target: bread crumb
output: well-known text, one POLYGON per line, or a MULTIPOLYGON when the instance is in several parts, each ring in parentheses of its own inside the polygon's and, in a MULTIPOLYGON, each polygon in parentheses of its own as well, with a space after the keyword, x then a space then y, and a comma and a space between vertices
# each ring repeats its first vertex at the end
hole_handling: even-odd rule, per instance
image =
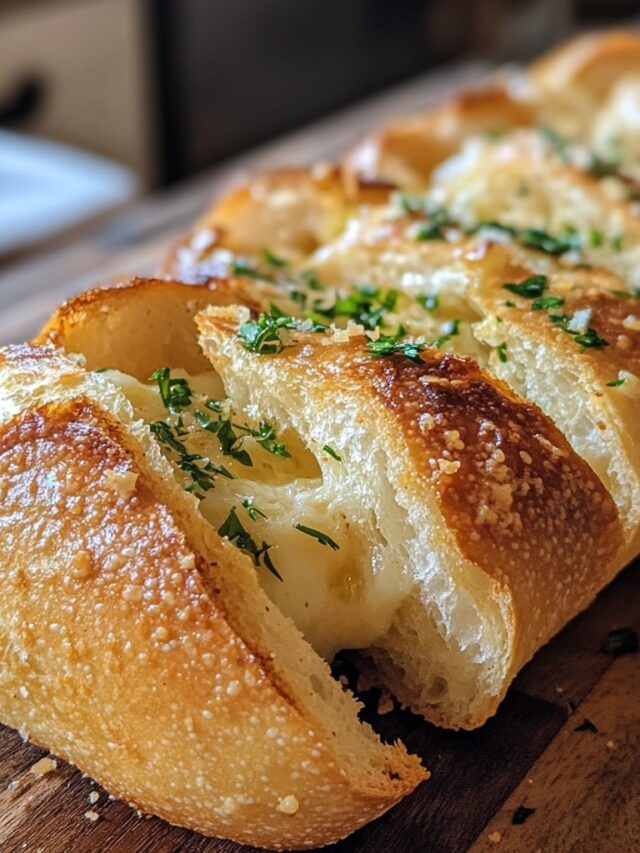
POLYGON ((30 768, 30 772, 34 775, 40 777, 57 769, 58 765, 56 760, 49 757, 43 757, 30 768))
POLYGON ((84 817, 91 822, 96 822, 99 818, 100 816, 96 811, 92 810, 89 810, 84 813, 84 817))
POLYGON ((488 839, 490 843, 494 844, 498 844, 501 841, 502 837, 500 832, 496 831, 494 831, 488 835, 488 839))
POLYGON ((564 688, 560 686, 556 686, 555 688, 555 692, 559 694, 563 693, 565 689, 566 688, 564 688))
POLYGON ((615 742, 611 740, 609 740, 608 742, 607 740, 606 747, 610 749, 611 749, 615 747, 615 742))
POLYGON ((381 695, 378 701, 377 712, 380 715, 384 715, 389 713, 394 710, 394 704, 393 699, 391 695, 388 691, 384 690, 381 695))
POLYGON ((288 815, 293 815, 299 810, 299 801, 295 795, 287 795, 279 800, 277 810, 288 815))
POLYGON ((93 805, 94 804, 98 802, 100 795, 98 791, 92 790, 88 795, 88 802, 93 805))

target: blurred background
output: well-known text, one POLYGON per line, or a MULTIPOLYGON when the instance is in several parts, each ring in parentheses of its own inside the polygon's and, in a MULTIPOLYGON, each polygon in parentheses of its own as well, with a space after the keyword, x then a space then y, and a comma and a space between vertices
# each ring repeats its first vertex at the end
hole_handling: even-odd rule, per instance
MULTIPOLYGON (((486 60, 492 63, 526 59, 580 28, 632 21, 640 11, 639 0, 0 0, 0 266, 15 262, 36 245, 122 209, 147 192, 174 187, 249 150, 434 69, 454 68, 461 61, 486 60)), ((103 240, 117 242, 124 226, 111 226, 103 240)), ((185 219, 194 213, 188 205, 183 212, 185 219)))

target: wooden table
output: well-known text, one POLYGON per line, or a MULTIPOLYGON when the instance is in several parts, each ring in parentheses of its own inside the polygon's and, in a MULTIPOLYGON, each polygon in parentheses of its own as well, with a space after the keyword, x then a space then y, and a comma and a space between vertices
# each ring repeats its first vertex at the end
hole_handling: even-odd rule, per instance
MULTIPOLYGON (((640 627, 640 565, 625 570, 586 612, 577 618, 523 669, 495 718, 474 733, 455 733, 438 729, 401 710, 379 717, 369 709, 366 715, 384 737, 402 737, 432 770, 432 778, 391 812, 333 848, 339 853, 458 853, 469 850, 475 853, 633 853, 640 850, 640 655, 632 654, 615 659, 600 650, 608 631, 625 626, 640 627), (514 813, 522 806, 533 810, 523 823, 513 823, 514 813)), ((0 275, 0 342, 28 338, 61 298, 118 275, 151 272, 169 242, 187 226, 215 191, 243 171, 333 157, 363 131, 387 118, 417 110, 487 72, 479 63, 459 66, 412 82, 243 157, 186 185, 145 201, 75 238, 45 251, 0 275)), ((18 851, 152 853, 239 853, 249 850, 169 826, 159 819, 141 817, 66 764, 39 778, 29 770, 45 752, 22 742, 16 733, 0 727, 0 852, 18 851), (88 803, 91 791, 100 792, 97 804, 88 803), (84 816, 88 810, 100 815, 94 822, 84 816)))

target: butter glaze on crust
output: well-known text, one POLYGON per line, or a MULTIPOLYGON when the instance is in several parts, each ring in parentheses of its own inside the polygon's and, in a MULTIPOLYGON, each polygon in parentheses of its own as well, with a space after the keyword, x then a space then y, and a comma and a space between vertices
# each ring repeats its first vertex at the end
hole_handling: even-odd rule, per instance
MULTIPOLYGON (((403 702, 435 722, 454 727, 474 727, 491 715, 516 672, 535 650, 582 608, 612 576, 612 561, 621 544, 620 526, 612 500, 590 468, 571 449, 562 435, 537 408, 518 399, 508 388, 466 359, 425 349, 419 365, 401 356, 377 359, 365 352, 365 338, 352 337, 349 343, 334 345, 319 335, 301 335, 299 343, 270 358, 247 353, 234 337, 242 312, 232 309, 210 309, 198 317, 203 346, 231 392, 256 402, 264 394, 281 401, 296 428, 307 441, 319 440, 319 412, 327 411, 327 401, 355 431, 367 436, 368 459, 383 460, 398 509, 409 517, 413 538, 407 542, 411 570, 420 590, 411 603, 411 621, 401 609, 388 636, 375 643, 384 654, 377 656, 389 683, 403 702), (460 657, 452 648, 437 677, 449 679, 452 697, 433 702, 423 699, 425 651, 437 658, 436 647, 419 643, 421 662, 411 661, 410 647, 417 655, 415 633, 428 630, 426 622, 442 604, 432 578, 439 574, 453 581, 454 594, 464 590, 477 614, 457 626, 461 638, 473 623, 486 620, 483 650, 486 670, 481 677, 468 661, 478 693, 464 703, 455 700, 456 679, 463 675, 460 657)), ((442 615, 438 630, 446 635, 447 618, 442 615)))
POLYGON ((13 347, 3 351, 0 367, 4 422, 0 430, 0 462, 2 565, 0 571, 0 631, 5 652, 0 707, 1 721, 80 767, 116 795, 147 811, 202 832, 274 848, 312 847, 336 840, 387 809, 427 775, 400 746, 384 747, 355 719, 356 706, 330 677, 327 667, 310 650, 291 623, 281 617, 258 588, 252 564, 197 517, 192 499, 174 484, 170 469, 141 424, 126 423, 127 403, 100 387, 106 384, 48 348, 13 347), (28 389, 32 406, 27 408, 14 383, 28 389), (336 707, 343 711, 343 731, 339 727, 336 707))

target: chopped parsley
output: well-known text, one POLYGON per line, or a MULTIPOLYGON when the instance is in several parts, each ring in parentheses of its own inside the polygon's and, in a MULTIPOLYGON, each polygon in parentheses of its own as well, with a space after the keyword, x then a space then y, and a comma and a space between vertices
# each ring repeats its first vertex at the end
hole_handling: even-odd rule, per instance
POLYGON ((302 277, 304 281, 311 290, 320 291, 324 290, 325 288, 315 272, 311 270, 307 270, 302 273, 302 277))
POLYGON ((225 537, 239 549, 251 557, 256 567, 263 566, 282 582, 283 579, 273 563, 268 552, 272 546, 263 541, 261 546, 259 547, 248 531, 244 527, 238 517, 234 506, 218 530, 220 536, 225 537))
POLYGON ((531 228, 518 229, 517 236, 519 240, 524 246, 538 249, 546 253, 553 255, 561 255, 570 251, 579 251, 582 246, 582 242, 578 234, 572 231, 567 231, 564 235, 558 236, 551 235, 543 229, 531 228))
POLYGON ((248 452, 241 447, 244 436, 238 436, 234 430, 234 426, 230 420, 221 418, 215 420, 205 413, 200 411, 195 411, 194 416, 199 426, 203 429, 217 436, 221 450, 223 454, 231 457, 244 466, 251 467, 253 463, 248 452))
POLYGON ((419 241, 427 241, 444 239, 445 235, 443 231, 444 228, 454 226, 456 224, 446 210, 442 209, 437 209, 430 212, 427 211, 428 218, 428 222, 418 228, 414 237, 419 241))
POLYGON ((548 316, 552 323, 560 327, 566 333, 572 336, 576 342, 582 349, 586 349, 590 348, 599 349, 609 346, 609 342, 605 339, 599 336, 596 330, 588 326, 585 332, 578 332, 570 328, 570 324, 572 320, 572 315, 564 314, 549 314, 548 316))
POLYGON ((264 248, 261 253, 261 259, 267 266, 275 268, 282 268, 287 266, 287 261, 277 256, 273 253, 267 248, 264 248))
POLYGON ((395 290, 383 291, 366 284, 356 284, 348 296, 337 296, 333 305, 328 307, 322 307, 322 303, 316 301, 308 315, 311 319, 322 322, 326 319, 346 318, 364 326, 365 329, 372 330, 381 325, 385 314, 395 309, 399 293, 395 290))
POLYGON ((640 646, 638 635, 632 628, 627 627, 616 629, 609 632, 602 646, 602 651, 615 657, 618 657, 625 654, 637 653, 640 646))
POLYGON ((531 309, 535 311, 561 307, 564 305, 565 300, 561 297, 551 295, 547 296, 543 296, 539 297, 532 302, 531 309))
POLYGON ((496 346, 496 351, 498 355, 500 362, 505 363, 508 361, 507 346, 507 342, 503 342, 496 346))
MULTIPOLYGON (((302 322, 283 312, 272 303, 270 313, 261 313, 257 320, 250 320, 242 324, 238 330, 238 334, 245 348, 250 351, 262 355, 271 355, 279 353, 285 346, 282 335, 285 330, 299 330, 304 329, 302 322)), ((308 330, 316 332, 325 332, 328 326, 314 322, 308 330)))
POLYGON ((577 732, 582 731, 588 731, 592 733, 598 733, 598 729, 596 725, 592 723, 589 719, 585 718, 582 723, 575 727, 573 730, 577 732))
POLYGON ((535 808, 531 808, 521 805, 513 812, 512 819, 512 825, 520 825, 525 823, 525 822, 536 810, 535 808))
POLYGON ((544 275, 537 275, 528 278, 519 283, 506 283, 502 285, 503 288, 515 294, 525 298, 534 298, 541 297, 548 285, 548 278, 544 275))
POLYGON ((600 229, 592 228, 590 232, 590 242, 592 247, 597 248, 602 247, 604 243, 604 237, 603 233, 600 229))
POLYGON ((324 445, 322 449, 329 455, 338 461, 342 461, 342 457, 329 445, 324 445))
POLYGON ((436 313, 439 307, 440 300, 438 294, 423 294, 416 296, 416 302, 420 305, 427 311, 432 314, 436 313))
MULTIPOLYGON (((261 421, 257 430, 248 426, 237 424, 226 418, 220 417, 215 420, 205 413, 197 410, 193 415, 200 427, 216 435, 219 441, 223 454, 231 456, 243 465, 252 466, 252 462, 248 452, 241 447, 243 440, 247 435, 255 438, 257 442, 267 451, 283 458, 289 458, 290 454, 285 445, 276 441, 276 430, 274 425, 266 421, 261 421), (235 430, 241 431, 244 435, 238 435, 235 430)), ((204 406, 220 414, 224 410, 222 401, 208 400, 204 406)))
POLYGON ((304 525, 298 523, 294 525, 294 528, 314 538, 322 545, 326 545, 335 550, 339 550, 339 545, 326 534, 304 525))
POLYGON ((182 432, 179 426, 174 427, 163 421, 157 421, 150 424, 150 430, 157 440, 171 449, 178 455, 177 466, 191 477, 191 483, 187 486, 186 491, 193 493, 200 499, 205 498, 203 493, 215 487, 213 481, 216 474, 231 479, 235 478, 224 466, 214 465, 211 461, 199 454, 189 452, 181 439, 186 433, 182 432))
POLYGON ((620 378, 616 379, 606 383, 607 387, 619 387, 625 384, 626 380, 625 378, 620 378))
POLYGON ((193 393, 186 379, 182 378, 170 378, 170 368, 164 367, 154 371, 149 378, 149 381, 154 381, 157 383, 160 395, 165 408, 172 413, 176 414, 187 408, 191 405, 193 393))
POLYGON ((251 520, 255 521, 259 515, 266 520, 267 515, 261 510, 253 504, 253 498, 243 498, 242 505, 251 519, 251 520))
POLYGON ((262 272, 254 267, 251 266, 242 261, 234 261, 231 265, 230 270, 232 274, 237 276, 259 280, 273 282, 274 280, 273 276, 262 272))
POLYGON ((368 351, 375 357, 383 357, 397 354, 401 354, 417 364, 423 363, 419 353, 425 349, 425 342, 418 340, 398 340, 398 335, 381 335, 378 340, 368 342, 366 346, 368 351))

